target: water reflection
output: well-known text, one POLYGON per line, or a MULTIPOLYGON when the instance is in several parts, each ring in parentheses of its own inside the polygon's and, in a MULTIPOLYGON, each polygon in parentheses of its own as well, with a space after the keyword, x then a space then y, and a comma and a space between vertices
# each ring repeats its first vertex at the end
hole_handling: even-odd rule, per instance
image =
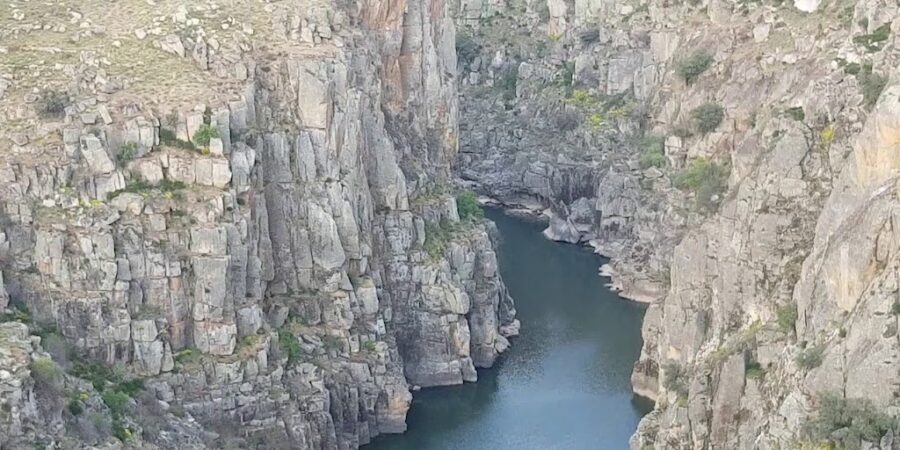
POLYGON ((489 211, 488 216, 497 223, 503 238, 500 248, 501 272, 515 300, 522 325, 522 335, 514 340, 512 348, 493 369, 479 371, 479 383, 451 387, 428 389, 416 393, 408 418, 409 430, 405 435, 380 437, 365 450, 406 449, 625 449, 640 417, 653 406, 632 397, 629 380, 631 368, 640 351, 640 324, 644 311, 641 306, 619 299, 602 285, 606 282, 595 274, 602 260, 581 247, 552 243, 542 238, 539 226, 508 217, 497 211, 489 211))

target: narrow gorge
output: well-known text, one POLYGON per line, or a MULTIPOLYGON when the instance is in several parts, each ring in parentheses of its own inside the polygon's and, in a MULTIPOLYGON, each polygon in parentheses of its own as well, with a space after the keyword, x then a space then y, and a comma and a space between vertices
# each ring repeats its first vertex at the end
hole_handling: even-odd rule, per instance
MULTIPOLYGON (((451 448, 416 436, 443 436, 444 429, 405 432, 414 390, 482 381, 450 389, 487 389, 516 369, 542 363, 542 373, 574 366, 558 379, 615 380, 616 409, 632 402, 630 390, 654 405, 605 422, 606 409, 559 410, 559 417, 604 424, 568 442, 560 421, 556 448, 709 449, 900 449, 900 236, 893 227, 900 203, 899 3, 885 0, 235 0, 189 2, 178 0, 10 0, 0 10, 0 448, 260 448, 355 449, 375 441, 372 448, 451 448), (552 327, 555 311, 599 350, 632 330, 621 352, 597 358, 570 347, 532 347, 534 334, 552 327), (522 224, 492 212, 502 229, 485 219, 475 197, 543 221, 544 242, 521 237, 522 224), (549 292, 523 288, 539 276, 577 294, 548 311, 549 292), (576 243, 610 259, 601 271, 627 302, 605 291, 592 254, 548 242, 576 243), (581 262, 542 275, 542 258, 558 253, 581 262), (509 291, 522 293, 522 318, 509 291), (616 441, 597 440, 605 425, 616 441)), ((490 449, 518 444, 489 440, 484 422, 451 445, 490 449)), ((440 388, 415 394, 441 406, 440 388)), ((480 396, 445 416, 457 421, 480 396)), ((557 392, 547 379, 529 394, 557 392)), ((414 406, 409 423, 422 426, 414 406)))

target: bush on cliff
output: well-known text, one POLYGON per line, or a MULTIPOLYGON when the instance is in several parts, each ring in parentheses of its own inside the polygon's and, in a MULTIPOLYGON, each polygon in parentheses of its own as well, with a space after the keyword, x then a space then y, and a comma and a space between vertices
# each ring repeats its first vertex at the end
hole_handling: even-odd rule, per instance
POLYGON ((473 220, 481 218, 484 216, 484 212, 478 201, 475 193, 471 191, 465 191, 456 196, 457 210, 458 214, 461 220, 473 220))
POLYGON ((724 118, 724 109, 720 105, 713 103, 707 103, 698 107, 691 112, 691 117, 698 131, 704 134, 710 133, 719 127, 724 118))
POLYGON ((713 61, 713 56, 708 52, 704 50, 698 50, 682 61, 681 62, 678 67, 678 73, 685 82, 690 85, 704 72, 709 68, 713 61))
POLYGON ((806 438, 817 444, 821 444, 829 448, 860 449, 863 441, 878 443, 892 429, 896 432, 900 426, 900 418, 890 416, 877 410, 870 401, 863 399, 847 399, 836 393, 826 393, 819 399, 819 406, 815 416, 806 420, 803 431, 806 438))
POLYGON ((656 134, 649 134, 644 137, 641 142, 641 154, 639 163, 640 163, 641 168, 646 169, 650 167, 661 167, 665 166, 666 162, 664 151, 664 137, 656 134))
POLYGON ((691 192, 695 195, 698 206, 712 211, 718 203, 718 197, 727 187, 729 172, 727 165, 720 165, 703 158, 698 158, 690 162, 690 165, 675 175, 673 182, 675 187, 684 191, 691 192))

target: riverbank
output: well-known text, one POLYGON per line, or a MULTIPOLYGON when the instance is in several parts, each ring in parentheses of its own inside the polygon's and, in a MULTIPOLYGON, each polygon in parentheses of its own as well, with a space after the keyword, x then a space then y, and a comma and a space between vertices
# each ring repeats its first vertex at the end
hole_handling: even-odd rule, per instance
POLYGON ((510 216, 499 210, 489 208, 488 217, 496 222, 501 236, 499 250, 500 272, 517 304, 518 316, 522 323, 522 333, 494 368, 480 371, 478 383, 417 391, 407 420, 409 428, 405 435, 379 437, 368 449, 438 449, 479 448, 504 449, 553 448, 625 448, 641 417, 652 408, 652 403, 633 395, 630 382, 631 369, 640 352, 640 329, 645 307, 632 302, 625 302, 604 286, 605 280, 597 276, 597 268, 606 261, 583 246, 556 243, 543 238, 541 224, 510 216))

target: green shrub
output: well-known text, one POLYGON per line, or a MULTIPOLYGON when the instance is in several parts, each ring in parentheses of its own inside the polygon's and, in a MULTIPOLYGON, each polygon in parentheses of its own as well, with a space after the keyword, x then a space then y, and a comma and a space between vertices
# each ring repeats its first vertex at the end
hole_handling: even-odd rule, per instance
POLYGON ((117 160, 120 165, 124 165, 131 161, 136 157, 138 149, 137 144, 133 142, 129 142, 124 144, 120 152, 117 156, 117 160))
POLYGON ((161 127, 159 130, 159 137, 161 144, 173 147, 180 148, 188 150, 196 150, 196 146, 191 142, 182 140, 177 138, 175 133, 171 130, 161 127))
POLYGON ((50 90, 46 90, 42 92, 38 101, 38 111, 40 115, 47 118, 54 117, 62 117, 65 113, 65 109, 70 105, 70 99, 67 93, 59 91, 50 90))
POLYGON ((474 220, 484 217, 484 212, 478 201, 475 193, 471 191, 464 191, 456 196, 457 211, 461 220, 474 220))
POLYGON ((100 395, 103 401, 109 409, 112 416, 115 417, 120 417, 126 413, 131 397, 123 392, 115 390, 106 390, 100 395))
POLYGON ((123 425, 120 420, 113 420, 113 433, 116 438, 123 442, 130 440, 133 436, 133 431, 128 427, 123 425))
POLYGON ((514 63, 502 71, 496 83, 496 87, 501 91, 503 100, 507 102, 514 100, 517 96, 518 70, 518 64, 514 63))
POLYGON ((890 431, 900 429, 900 420, 896 417, 891 417, 875 408, 868 399, 846 399, 836 393, 825 393, 820 399, 816 414, 805 421, 803 428, 803 432, 806 438, 817 444, 822 444, 832 448, 851 449, 860 449, 863 440, 877 443, 890 431))
POLYGON ((710 162, 704 158, 699 158, 694 160, 683 170, 676 175, 673 181, 676 188, 687 191, 696 191, 702 184, 715 163, 710 162))
POLYGON ((179 364, 184 365, 196 364, 202 361, 203 357, 202 353, 194 349, 190 348, 184 348, 174 354, 174 361, 179 364))
POLYGON ((477 56, 480 51, 480 47, 469 34, 461 31, 456 35, 456 47, 458 58, 458 62, 464 66, 470 64, 477 56))
POLYGON ((868 107, 872 107, 877 103, 878 99, 886 86, 888 81, 887 77, 879 74, 872 73, 861 72, 858 78, 864 99, 864 104, 868 107))
POLYGON ((302 353, 302 349, 296 336, 286 330, 278 330, 279 348, 282 353, 282 355, 287 356, 287 363, 288 367, 292 367, 299 359, 302 353))
POLYGON ((662 167, 666 165, 666 160, 664 152, 664 136, 653 134, 648 134, 642 139, 641 144, 640 167, 644 169, 651 167, 662 167))
POLYGON ((776 309, 777 323, 780 330, 787 334, 793 333, 798 316, 798 312, 796 304, 789 304, 781 306, 776 309))
POLYGON ((37 389, 46 392, 56 392, 61 386, 63 382, 63 371, 54 361, 49 358, 37 358, 32 360, 29 367, 37 389))
POLYGON ((703 49, 695 52, 680 63, 678 67, 678 73, 685 82, 690 85, 704 72, 709 68, 713 61, 713 56, 703 49))
POLYGON ((785 113, 794 120, 799 121, 803 121, 805 118, 805 113, 803 107, 792 107, 785 110, 785 113))
POLYGON ((729 170, 726 166, 711 162, 702 157, 691 161, 690 165, 675 175, 673 182, 675 187, 681 190, 694 193, 698 207, 710 210, 715 209, 716 203, 712 200, 726 190, 729 170))
MULTIPOLYGON (((24 323, 31 323, 31 314, 27 306, 21 302, 11 302, 9 305, 12 312, 0 314, 0 322, 5 322, 14 321, 24 323)), ((36 269, 33 273, 38 273, 36 269)))
POLYGON ((440 225, 429 222, 425 226, 425 235, 424 248, 431 257, 436 259, 442 256, 445 252, 447 243, 451 237, 440 225))
POLYGON ((815 346, 803 350, 797 355, 796 360, 797 364, 802 368, 806 370, 810 370, 820 366, 823 360, 824 350, 824 346, 815 346))
POLYGON ((116 388, 116 390, 125 394, 129 396, 133 396, 141 392, 144 388, 143 379, 135 378, 130 380, 119 382, 116 388))
POLYGON ((691 116, 698 131, 704 134, 714 131, 722 122, 724 118, 724 110, 720 105, 713 103, 707 103, 698 107, 691 112, 691 116))
POLYGON ((758 362, 754 361, 749 361, 745 367, 745 374, 746 378, 753 379, 760 379, 764 377, 766 371, 758 362))
POLYGON ((893 304, 892 305, 892 313, 895 315, 900 315, 900 300, 895 300, 893 304))
POLYGON ((68 404, 68 411, 74 416, 78 416, 82 414, 84 410, 83 403, 78 399, 71 399, 68 404))
POLYGON ((187 187, 185 183, 181 181, 174 180, 168 179, 164 179, 160 181, 159 186, 160 190, 164 192, 173 192, 184 189, 187 187))
POLYGON ((856 63, 848 63, 844 68, 844 73, 852 75, 856 75, 860 73, 861 68, 860 64, 856 63))
POLYGON ((208 124, 204 124, 194 133, 192 141, 197 145, 204 147, 208 147, 212 138, 219 138, 219 133, 218 129, 208 124))
POLYGON ((889 38, 891 33, 891 27, 890 23, 886 23, 875 30, 870 34, 857 36, 853 38, 853 42, 864 47, 871 52, 881 50, 886 42, 889 38))
POLYGON ((668 390, 676 393, 677 396, 680 401, 687 399, 688 393, 688 375, 678 363, 673 361, 669 361, 663 365, 664 375, 663 386, 668 390))
POLYGON ((600 107, 600 99, 594 96, 585 90, 575 89, 571 93, 566 99, 566 103, 582 109, 594 109, 600 107))
POLYGON ((374 353, 377 349, 375 341, 368 340, 364 342, 363 347, 364 350, 370 353, 374 353))
POLYGON ((573 62, 565 62, 563 65, 561 75, 561 81, 564 87, 570 88, 574 85, 575 63, 573 62))

